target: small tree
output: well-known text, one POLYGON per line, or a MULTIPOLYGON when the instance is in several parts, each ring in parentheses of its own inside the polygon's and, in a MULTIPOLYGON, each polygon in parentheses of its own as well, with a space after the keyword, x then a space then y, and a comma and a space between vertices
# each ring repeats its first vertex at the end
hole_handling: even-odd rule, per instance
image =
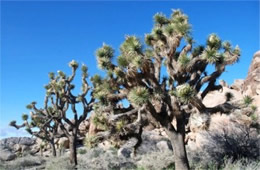
POLYGON ((72 91, 75 86, 72 82, 74 80, 76 73, 77 68, 78 70, 78 63, 73 60, 68 64, 72 69, 72 73, 70 76, 66 76, 62 71, 58 71, 58 75, 56 77, 54 73, 49 73, 50 80, 49 84, 45 86, 46 90, 46 97, 50 99, 51 102, 47 103, 47 106, 49 103, 54 110, 56 114, 52 118, 59 123, 59 127, 64 134, 69 140, 70 144, 70 162, 75 165, 77 165, 77 151, 76 147, 77 143, 79 126, 82 121, 85 120, 88 114, 92 109, 94 102, 94 98, 90 94, 91 98, 88 102, 86 98, 91 88, 86 80, 88 76, 87 69, 86 65, 83 64, 81 68, 82 74, 81 78, 82 84, 81 93, 77 95, 73 95, 72 91), (82 114, 79 114, 76 108, 77 103, 82 105, 82 114), (72 110, 73 117, 70 121, 68 113, 69 108, 72 110), (65 127, 66 124, 70 127, 65 127))
POLYGON ((22 127, 26 127, 26 130, 31 134, 35 136, 48 141, 51 143, 53 150, 53 154, 57 155, 56 153, 54 142, 54 137, 60 137, 65 136, 69 139, 70 145, 70 162, 75 165, 77 165, 77 152, 76 147, 78 136, 78 129, 81 122, 86 119, 87 116, 90 112, 94 103, 94 98, 90 94, 91 98, 88 102, 86 98, 90 89, 91 89, 86 79, 87 79, 88 75, 87 71, 87 67, 83 64, 81 68, 82 72, 82 78, 81 76, 82 84, 82 92, 77 95, 73 95, 72 91, 75 86, 72 82, 76 74, 76 70, 78 69, 78 63, 74 60, 69 63, 69 65, 72 69, 72 73, 70 76, 66 76, 64 72, 58 70, 58 76, 53 73, 49 73, 50 82, 45 86, 46 92, 44 108, 39 109, 35 107, 36 103, 34 102, 27 106, 27 108, 32 109, 31 115, 32 123, 27 122, 28 116, 23 114, 24 123, 21 125, 16 125, 16 121, 12 121, 10 125, 15 127, 18 129, 22 127), (81 103, 82 107, 82 113, 81 115, 77 112, 76 105, 81 103), (72 110, 73 118, 69 120, 69 108, 72 110), (36 127, 40 130, 32 132, 32 127, 36 127))
POLYGON ((238 61, 240 54, 240 50, 238 46, 232 48, 231 44, 227 41, 222 42, 216 34, 210 34, 208 38, 205 46, 198 46, 194 48, 194 42, 190 33, 191 27, 188 21, 188 17, 179 10, 174 10, 170 18, 165 17, 164 15, 159 13, 154 16, 155 24, 150 34, 146 34, 145 38, 146 46, 143 46, 138 38, 134 36, 126 36, 125 40, 120 47, 120 54, 117 58, 117 64, 113 63, 114 50, 109 46, 104 44, 101 48, 97 50, 97 59, 100 68, 106 70, 107 76, 103 79, 97 78, 94 93, 104 111, 110 113, 109 120, 116 121, 123 119, 129 120, 125 126, 137 127, 129 129, 138 129, 143 126, 146 121, 142 121, 143 118, 156 127, 160 126, 164 128, 170 140, 174 150, 175 162, 176 169, 181 170, 189 169, 184 140, 186 131, 185 127, 189 120, 190 108, 196 108, 201 114, 209 114, 217 112, 229 112, 233 107, 226 101, 222 104, 209 108, 202 103, 203 98, 211 91, 222 89, 221 85, 216 84, 216 81, 225 70, 225 67, 238 61), (118 105, 125 98, 131 105, 125 108, 118 105), (210 75, 206 71, 207 65, 212 65, 216 68, 210 75), (180 47, 181 43, 185 46, 180 47), (204 84, 205 88, 202 88, 204 84))
POLYGON ((12 126, 16 128, 16 129, 25 128, 26 131, 30 134, 40 139, 49 143, 52 149, 52 155, 56 157, 56 149, 54 141, 55 137, 56 138, 62 137, 63 134, 58 134, 57 129, 58 131, 58 122, 56 121, 52 118, 55 113, 54 113, 52 108, 51 107, 47 108, 47 105, 48 99, 46 96, 45 101, 45 109, 38 109, 36 106, 36 102, 32 102, 31 104, 27 105, 27 108, 32 110, 30 114, 31 121, 28 120, 29 116, 27 114, 23 114, 22 117, 24 123, 20 125, 16 125, 16 121, 12 121, 10 122, 10 126, 12 126))

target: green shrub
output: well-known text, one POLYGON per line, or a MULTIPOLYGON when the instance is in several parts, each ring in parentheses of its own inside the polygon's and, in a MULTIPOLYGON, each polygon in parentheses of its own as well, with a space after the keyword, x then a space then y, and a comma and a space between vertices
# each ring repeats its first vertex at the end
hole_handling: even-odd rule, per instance
POLYGON ((248 107, 253 101, 253 98, 247 95, 243 98, 243 101, 244 105, 248 107))
POLYGON ((80 154, 86 154, 87 152, 87 150, 85 149, 79 149, 78 152, 80 154))

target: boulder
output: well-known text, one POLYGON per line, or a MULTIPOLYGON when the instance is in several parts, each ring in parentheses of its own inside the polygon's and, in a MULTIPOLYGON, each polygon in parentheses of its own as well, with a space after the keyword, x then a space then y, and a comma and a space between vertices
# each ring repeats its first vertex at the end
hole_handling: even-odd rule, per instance
POLYGON ((141 145, 137 148, 137 155, 141 155, 153 152, 159 151, 161 150, 157 147, 157 143, 163 141, 167 141, 167 143, 170 143, 169 139, 165 137, 160 134, 160 130, 159 129, 155 129, 152 131, 143 131, 142 136, 142 141, 141 145))
POLYGON ((223 104, 226 100, 225 94, 228 92, 233 94, 233 99, 236 100, 242 100, 243 98, 243 96, 241 92, 237 90, 228 88, 229 87, 223 87, 223 89, 219 91, 214 91, 206 95, 204 99, 203 100, 203 104, 208 107, 213 107, 220 104, 223 104))
POLYGON ((19 143, 21 145, 31 146, 35 144, 36 143, 36 139, 34 138, 25 137, 21 137, 19 143))
POLYGON ((118 157, 123 157, 128 158, 134 155, 135 154, 134 151, 134 146, 136 145, 137 141, 137 139, 135 138, 131 138, 122 146, 121 147, 118 151, 118 157))
POLYGON ((161 141, 157 143, 156 146, 161 152, 168 152, 172 151, 172 147, 170 143, 167 141, 161 141))
POLYGON ((0 145, 3 145, 8 147, 11 148, 16 144, 23 145, 31 146, 35 144, 36 143, 36 139, 35 138, 25 137, 9 137, 11 138, 6 138, 1 140, 0 143, 0 145))
POLYGON ((129 148, 120 148, 117 153, 118 155, 118 157, 130 158, 133 152, 133 149, 129 148))
POLYGON ((238 91, 242 91, 243 83, 244 85, 244 80, 242 79, 238 79, 234 80, 234 82, 231 86, 230 88, 235 90, 238 91))
POLYGON ((112 146, 111 142, 109 141, 103 141, 103 142, 98 144, 98 148, 102 148, 103 150, 107 150, 111 148, 112 146))
POLYGON ((253 59, 249 68, 248 74, 243 85, 243 94, 249 95, 251 96, 260 95, 260 62, 260 51, 259 51, 255 53, 253 59))
POLYGON ((61 138, 60 138, 58 143, 59 145, 60 146, 61 146, 66 149, 70 148, 69 147, 69 139, 67 137, 63 137, 61 138))
POLYGON ((16 155, 13 153, 8 149, 6 149, 0 148, 0 160, 5 161, 10 161, 16 158, 16 155))

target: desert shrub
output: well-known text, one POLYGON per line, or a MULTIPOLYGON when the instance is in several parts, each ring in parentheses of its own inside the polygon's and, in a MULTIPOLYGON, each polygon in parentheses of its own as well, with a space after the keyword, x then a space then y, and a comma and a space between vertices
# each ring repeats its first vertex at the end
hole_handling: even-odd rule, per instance
POLYGON ((141 155, 139 156, 139 160, 137 163, 138 166, 143 168, 146 170, 162 170, 160 169, 168 170, 173 169, 174 159, 172 153, 173 152, 159 152, 161 153, 155 152, 150 152, 152 153, 141 155))
POLYGON ((87 135, 84 140, 84 146, 86 146, 88 148, 92 148, 96 146, 97 146, 98 142, 98 137, 97 137, 93 135, 94 136, 90 135, 87 135))
POLYGON ((247 95, 247 96, 244 97, 243 100, 244 105, 248 106, 253 102, 253 98, 247 95))
POLYGON ((228 160, 227 159, 221 169, 224 170, 258 170, 260 166, 260 162, 259 160, 257 161, 251 161, 246 159, 242 159, 235 161, 235 162, 229 159, 228 160))
POLYGON ((9 162, 5 162, 5 165, 3 162, 3 164, 1 163, 0 169, 11 170, 18 170, 27 169, 31 167, 40 166, 45 163, 45 160, 43 158, 36 156, 28 156, 24 157, 21 157, 9 162))
POLYGON ((235 123, 230 123, 228 127, 224 126, 219 126, 219 129, 206 132, 202 133, 205 140, 202 145, 201 149, 198 149, 189 153, 189 157, 193 164, 197 164, 199 161, 199 165, 203 170, 204 168, 211 169, 217 169, 221 167, 225 162, 225 160, 230 160, 228 161, 234 162, 240 160, 246 159, 249 161, 254 161, 259 160, 260 140, 259 135, 257 135, 257 130, 241 124, 235 123))
POLYGON ((69 157, 67 156, 63 156, 59 157, 53 158, 47 161, 45 169, 48 170, 69 170, 74 169, 74 166, 70 164, 69 157))
POLYGON ((92 148, 87 151, 87 154, 83 155, 79 157, 79 162, 78 169, 123 169, 135 169, 138 167, 134 164, 133 160, 117 156, 117 150, 113 149, 104 150, 100 148, 92 148))
POLYGON ((191 165, 191 169, 194 170, 200 170, 204 169, 211 170, 258 170, 260 165, 260 162, 258 161, 251 161, 247 159, 239 159, 235 161, 234 161, 231 159, 225 159, 223 163, 224 164, 218 165, 213 162, 208 162, 208 165, 206 166, 201 163, 202 162, 198 162, 196 163, 191 165))
POLYGON ((85 149, 79 149, 78 152, 80 154, 86 154, 87 152, 87 150, 85 149))

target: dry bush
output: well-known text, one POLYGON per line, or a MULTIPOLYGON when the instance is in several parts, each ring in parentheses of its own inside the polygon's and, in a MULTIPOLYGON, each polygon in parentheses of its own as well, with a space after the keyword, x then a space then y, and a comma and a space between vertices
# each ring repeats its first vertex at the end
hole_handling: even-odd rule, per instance
POLYGON ((21 157, 16 159, 12 161, 6 162, 2 162, 0 168, 2 170, 2 169, 7 170, 22 170, 37 166, 40 166, 44 164, 46 160, 41 157, 35 156, 27 156, 25 157, 21 157))
POLYGON ((259 161, 260 155, 259 156, 260 146, 260 136, 255 128, 251 128, 245 125, 232 122, 230 122, 228 126, 222 126, 220 125, 218 129, 213 130, 205 132, 202 135, 205 140, 201 146, 201 149, 197 149, 196 151, 191 151, 189 154, 190 160, 195 164, 200 164, 204 168, 218 168, 225 164, 225 160, 230 160, 228 161, 234 162, 238 160, 241 162, 245 159, 249 161, 259 161))

